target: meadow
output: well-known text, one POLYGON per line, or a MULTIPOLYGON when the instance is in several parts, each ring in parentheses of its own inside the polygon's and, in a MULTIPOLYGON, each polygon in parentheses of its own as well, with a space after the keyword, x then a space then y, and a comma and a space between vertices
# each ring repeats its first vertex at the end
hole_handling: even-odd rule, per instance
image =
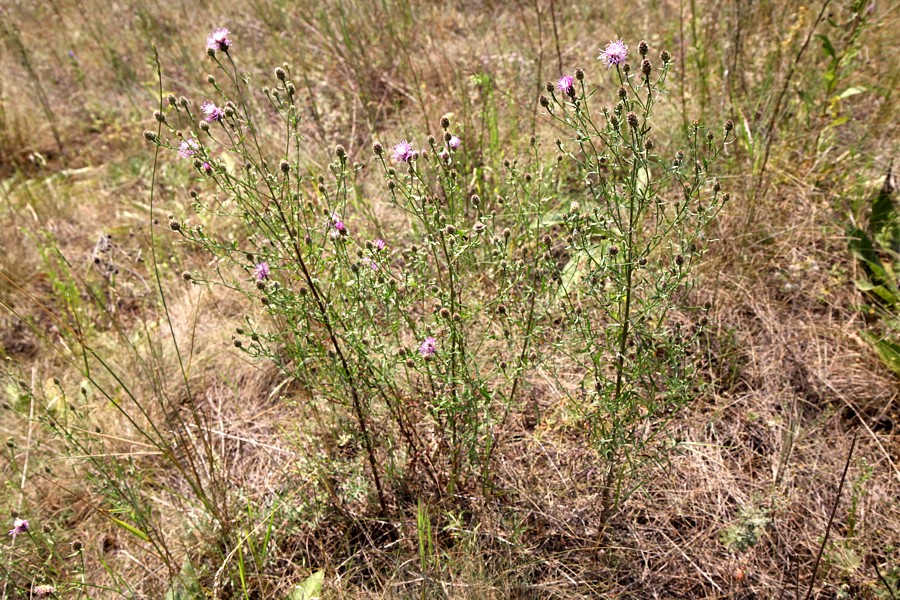
POLYGON ((880 0, 723 0, 561 1, 168 0, 6 0, 0 9, 0 434, 5 441, 0 509, 10 532, 0 544, 1 598, 298 599, 327 598, 899 598, 900 588, 900 224, 895 158, 900 150, 900 3, 880 0))

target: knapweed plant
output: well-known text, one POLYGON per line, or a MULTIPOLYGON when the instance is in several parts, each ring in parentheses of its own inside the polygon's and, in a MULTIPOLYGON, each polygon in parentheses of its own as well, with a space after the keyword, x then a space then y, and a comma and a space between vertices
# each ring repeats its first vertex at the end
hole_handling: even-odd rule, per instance
POLYGON ((212 256, 208 269, 183 274, 189 282, 229 287, 260 307, 237 328, 232 344, 252 357, 274 362, 303 392, 310 415, 312 472, 336 503, 351 489, 340 479, 364 472, 383 513, 402 498, 402 490, 448 498, 475 489, 496 490, 492 466, 502 445, 504 428, 521 407, 539 366, 560 382, 550 401, 568 396, 571 413, 598 454, 604 521, 639 481, 638 468, 659 455, 665 422, 700 386, 688 353, 703 320, 691 312, 691 274, 707 244, 703 231, 727 198, 708 174, 710 163, 726 144, 731 124, 719 135, 694 122, 681 149, 655 148, 652 123, 673 62, 665 51, 651 64, 647 43, 640 42, 636 69, 628 61, 628 48, 618 40, 601 54, 603 87, 592 87, 584 71, 561 77, 539 101, 549 121, 568 133, 548 153, 536 138, 494 171, 467 167, 465 132, 455 131, 449 118, 441 118, 439 135, 384 145, 376 141, 363 166, 338 144, 326 168, 318 174, 304 155, 300 102, 288 64, 275 69, 270 88, 255 89, 237 67, 228 33, 221 29, 210 37, 208 54, 219 72, 209 77, 210 97, 199 103, 169 96, 156 116, 161 128, 144 136, 190 160, 200 181, 190 193, 195 216, 172 217, 170 228, 212 256), (383 184, 370 188, 357 175, 365 169, 383 172, 383 184))

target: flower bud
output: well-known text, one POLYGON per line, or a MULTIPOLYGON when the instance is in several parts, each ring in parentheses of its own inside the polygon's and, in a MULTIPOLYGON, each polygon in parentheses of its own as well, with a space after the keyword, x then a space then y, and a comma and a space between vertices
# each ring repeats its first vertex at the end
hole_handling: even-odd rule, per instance
POLYGON ((641 56, 644 57, 648 54, 649 50, 649 46, 646 40, 641 40, 638 45, 638 50, 641 56))
POLYGON ((284 81, 286 80, 286 73, 284 69, 280 67, 279 67, 274 70, 276 76, 279 80, 284 81))
POLYGON ((547 92, 552 94, 554 91, 554 87, 553 83, 549 82, 545 83, 545 88, 547 92))
POLYGON ((450 124, 449 118, 445 116, 440 118, 440 123, 441 127, 445 130, 449 128, 450 124))
POLYGON ((288 174, 290 171, 290 165, 287 160, 282 160, 280 163, 280 169, 284 174, 288 174))
POLYGON ((342 160, 346 159, 347 154, 346 149, 340 144, 336 146, 335 150, 335 154, 338 158, 338 159, 342 160))
POLYGON ((671 55, 670 54, 667 50, 663 50, 660 54, 660 59, 663 64, 667 64, 669 63, 671 59, 671 55))
POLYGON ((641 71, 645 77, 649 76, 652 70, 652 66, 649 60, 644 59, 641 64, 641 71))
POLYGON ((726 134, 732 131, 734 127, 734 122, 730 119, 725 121, 724 128, 726 134))
POLYGON ((210 75, 207 76, 207 82, 214 85, 216 82, 216 80, 214 76, 210 74, 210 75))
POLYGON ((629 112, 627 115, 627 121, 629 126, 636 129, 638 127, 639 121, 638 116, 633 112, 629 112))
POLYGON ((540 105, 544 108, 548 108, 550 103, 549 104, 549 100, 546 96, 542 95, 541 94, 539 101, 540 105))
POLYGON ((167 97, 167 101, 170 106, 175 107, 177 103, 177 100, 175 96, 171 94, 170 93, 167 97))
POLYGON ((158 138, 156 133, 148 130, 144 130, 143 135, 144 139, 151 142, 157 142, 158 138))
POLYGON ((382 156, 384 151, 384 149, 381 143, 377 142, 376 141, 373 145, 373 152, 378 156, 382 156))
POLYGON ((576 68, 574 73, 575 77, 575 79, 579 81, 583 81, 584 79, 584 73, 583 69, 579 68, 576 68))

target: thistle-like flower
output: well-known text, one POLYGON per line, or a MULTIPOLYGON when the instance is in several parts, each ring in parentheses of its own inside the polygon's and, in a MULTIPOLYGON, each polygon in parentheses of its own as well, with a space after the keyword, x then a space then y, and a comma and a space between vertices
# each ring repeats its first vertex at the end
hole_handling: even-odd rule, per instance
POLYGON ((606 63, 608 69, 620 65, 624 63, 627 57, 628 46, 624 44, 622 40, 620 39, 615 41, 611 41, 600 55, 598 58, 606 63))
POLYGON ((393 147, 392 154, 392 159, 396 162, 408 162, 411 160, 413 153, 413 149, 412 144, 405 140, 402 140, 393 147))
POLYGON ((573 96, 575 92, 574 81, 573 76, 566 75, 561 77, 557 82, 556 86, 558 91, 566 95, 573 96))
POLYGON ((206 116, 206 121, 208 122, 221 121, 225 115, 225 111, 214 104, 214 103, 207 101, 202 106, 202 110, 206 116))
POLYGON ((224 28, 218 28, 209 35, 207 39, 207 48, 211 50, 227 52, 232 43, 232 41, 228 38, 229 30, 224 28))
POLYGON ((448 142, 449 149, 456 150, 461 146, 461 141, 459 137, 453 135, 448 142))
POLYGON ((436 344, 436 338, 429 336, 423 340, 418 349, 418 351, 422 357, 426 359, 432 357, 436 353, 437 349, 436 344))
POLYGON ((179 148, 178 153, 182 158, 189 158, 194 155, 199 146, 196 140, 192 138, 188 138, 183 140, 180 144, 179 148))
POLYGON ((270 268, 267 262, 261 262, 254 268, 254 275, 258 281, 262 281, 268 279, 270 274, 270 268))
POLYGON ((25 532, 29 529, 29 524, 28 520, 19 518, 15 518, 13 528, 9 531, 9 535, 14 538, 19 535, 25 532))

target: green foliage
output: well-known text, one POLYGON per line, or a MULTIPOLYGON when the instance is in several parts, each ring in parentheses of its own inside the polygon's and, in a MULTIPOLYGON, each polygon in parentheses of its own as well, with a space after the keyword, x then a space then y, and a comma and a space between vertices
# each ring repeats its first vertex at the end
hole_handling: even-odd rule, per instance
POLYGON ((881 321, 878 326, 862 333, 883 363, 896 374, 900 376, 900 214, 895 203, 894 195, 896 184, 890 169, 882 187, 872 201, 867 228, 851 227, 848 233, 850 251, 859 263, 866 278, 856 281, 857 288, 873 301, 869 311, 879 316, 881 321))

